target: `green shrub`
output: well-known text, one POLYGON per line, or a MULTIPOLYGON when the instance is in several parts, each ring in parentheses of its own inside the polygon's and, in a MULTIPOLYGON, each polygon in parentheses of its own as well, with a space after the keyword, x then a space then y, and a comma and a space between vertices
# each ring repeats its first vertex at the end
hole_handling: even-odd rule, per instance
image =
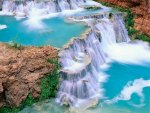
POLYGON ((21 103, 19 107, 4 107, 0 108, 0 113, 16 113, 23 109, 25 106, 29 106, 33 105, 33 103, 37 102, 37 100, 33 98, 31 94, 29 94, 27 98, 25 99, 27 100, 25 100, 21 103))
POLYGON ((89 7, 84 7, 85 9, 89 10, 93 10, 102 9, 100 7, 94 6, 87 6, 89 7))
POLYGON ((59 64, 57 59, 48 59, 48 62, 52 64, 54 64, 54 69, 52 73, 45 74, 47 75, 45 77, 41 79, 41 85, 40 85, 41 87, 41 91, 40 100, 42 100, 46 99, 50 97, 55 97, 57 91, 57 87, 59 82, 58 78, 59 74, 58 69, 59 71, 59 64))
POLYGON ((137 39, 149 42, 150 44, 150 37, 146 36, 148 35, 142 34, 138 34, 135 39, 137 39))
POLYGON ((53 73, 49 74, 46 75, 41 81, 41 91, 40 100, 48 99, 50 97, 55 97, 57 91, 58 79, 58 70, 56 69, 54 69, 53 73))
POLYGON ((9 43, 8 42, 9 47, 20 50, 21 48, 22 50, 22 45, 16 42, 17 41, 13 41, 9 43))
POLYGON ((135 29, 131 27, 127 27, 128 32, 129 36, 131 36, 137 33, 137 29, 136 31, 135 29))

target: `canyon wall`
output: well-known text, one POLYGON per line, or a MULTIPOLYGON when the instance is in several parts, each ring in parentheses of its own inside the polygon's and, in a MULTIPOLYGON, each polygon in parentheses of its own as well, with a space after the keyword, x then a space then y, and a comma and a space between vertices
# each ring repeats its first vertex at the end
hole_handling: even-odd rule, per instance
POLYGON ((111 3, 115 5, 116 5, 126 8, 130 8, 135 15, 135 23, 134 28, 137 30, 139 30, 143 32, 144 33, 145 33, 150 36, 150 0, 98 0, 101 1, 111 3))

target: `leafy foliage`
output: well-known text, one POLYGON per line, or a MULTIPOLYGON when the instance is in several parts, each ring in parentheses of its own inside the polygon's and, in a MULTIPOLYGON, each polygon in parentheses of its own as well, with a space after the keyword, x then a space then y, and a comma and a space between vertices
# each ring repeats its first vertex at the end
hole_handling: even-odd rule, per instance
POLYGON ((4 107, 0 108, 0 113, 17 113, 18 112, 26 106, 30 106, 34 103, 37 102, 37 99, 34 99, 30 93, 27 98, 25 98, 27 99, 23 101, 19 107, 4 107))
POLYGON ((58 79, 59 71, 58 73, 59 65, 59 64, 57 60, 55 59, 48 59, 48 62, 54 64, 55 68, 54 66, 54 70, 53 73, 50 73, 46 74, 46 75, 41 81, 41 91, 40 100, 46 99, 50 97, 55 97, 57 89, 58 81, 59 83, 58 79))
POLYGON ((102 9, 100 7, 94 6, 88 6, 83 8, 85 8, 85 9, 89 10, 93 10, 102 9))
POLYGON ((8 42, 9 47, 20 50, 22 49, 22 45, 16 42, 17 41, 13 41, 9 43, 8 42))
POLYGON ((142 34, 138 34, 140 35, 137 35, 135 39, 137 39, 149 42, 150 44, 150 37, 146 36, 148 35, 142 34))
POLYGON ((56 93, 56 91, 58 82, 57 78, 58 80, 57 76, 54 75, 58 73, 56 73, 52 75, 48 74, 47 73, 46 77, 43 78, 41 82, 41 89, 42 89, 40 97, 41 100, 46 99, 50 97, 55 97, 56 93))

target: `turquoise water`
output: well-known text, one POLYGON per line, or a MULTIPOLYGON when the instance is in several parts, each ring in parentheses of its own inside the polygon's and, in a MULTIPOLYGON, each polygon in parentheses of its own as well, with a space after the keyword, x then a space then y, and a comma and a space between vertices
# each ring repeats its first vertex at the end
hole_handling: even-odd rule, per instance
MULTIPOLYGON (((86 25, 85 25, 82 23, 66 23, 64 20, 64 18, 56 17, 42 20, 42 26, 43 25, 42 27, 37 29, 37 27, 32 28, 32 26, 29 27, 25 24, 24 24, 26 21, 26 19, 16 20, 14 17, 10 16, 0 16, 0 24, 5 25, 7 25, 7 28, 5 29, 0 30, 0 41, 2 42, 6 42, 15 41, 21 44, 26 46, 31 45, 36 46, 51 45, 57 47, 61 47, 69 41, 72 37, 77 37, 81 35, 86 29, 86 25)), ((29 22, 29 25, 34 24, 31 22, 29 22)), ((37 23, 40 24, 41 24, 41 23, 37 23)))
MULTIPOLYGON (((141 104, 140 99, 142 98, 135 93, 134 92, 131 96, 131 99, 129 100, 121 100, 115 103, 111 103, 111 104, 106 103, 106 100, 111 100, 120 94, 120 93, 129 81, 135 81, 135 80, 143 78, 143 80, 147 80, 150 79, 150 64, 148 63, 144 65, 140 65, 124 64, 116 62, 114 62, 109 64, 110 67, 106 70, 102 70, 108 77, 106 82, 104 83, 103 84, 104 94, 104 98, 100 99, 100 102, 98 106, 94 108, 89 109, 83 112, 86 113, 150 113, 150 87, 145 87, 142 92, 144 96, 143 106, 135 106, 131 105, 134 103, 135 105, 139 105, 141 104)), ((69 111, 66 107, 56 104, 54 100, 49 100, 49 102, 40 103, 35 105, 35 106, 24 109, 21 113, 31 113, 31 111, 34 113, 42 113, 40 112, 49 113, 69 113, 69 111)))
POLYGON ((108 98, 102 100, 102 105, 101 112, 99 113, 150 113, 150 87, 145 87, 143 90, 144 100, 145 101, 141 103, 140 100, 142 98, 135 93, 134 92, 131 96, 131 99, 129 100, 121 100, 115 103, 110 104, 106 104, 105 101, 106 100, 111 100, 120 94, 120 93, 129 81, 133 82, 134 81, 138 79, 149 80, 150 78, 150 64, 148 63, 142 66, 139 65, 123 64, 115 62, 113 63, 112 63, 109 69, 104 72, 108 75, 108 79, 107 82, 103 84, 103 85, 105 92, 105 98, 108 98), (138 106, 138 105, 143 104, 145 104, 142 106, 138 106), (133 106, 133 104, 136 105, 137 105, 137 106, 133 106), (103 112, 104 111, 106 112, 103 112))

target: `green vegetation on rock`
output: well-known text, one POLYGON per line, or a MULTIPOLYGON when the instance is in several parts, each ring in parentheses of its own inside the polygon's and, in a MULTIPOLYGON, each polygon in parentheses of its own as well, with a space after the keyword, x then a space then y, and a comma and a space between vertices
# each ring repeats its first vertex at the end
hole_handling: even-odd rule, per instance
POLYGON ((8 46, 15 49, 21 50, 23 47, 23 46, 15 41, 11 41, 13 42, 8 43, 8 46))
POLYGON ((55 97, 57 90, 58 82, 59 84, 58 78, 59 74, 58 69, 59 71, 59 65, 58 60, 52 59, 48 59, 48 62, 52 64, 54 64, 55 67, 53 73, 46 74, 46 75, 41 81, 41 91, 40 100, 42 100, 46 99, 50 97, 55 97))
POLYGON ((27 98, 25 99, 27 100, 25 100, 21 103, 19 107, 5 107, 7 106, 0 108, 0 113, 16 113, 23 109, 25 106, 30 106, 34 104, 34 103, 38 101, 38 99, 34 99, 30 93, 27 98))
POLYGON ((137 39, 149 42, 150 44, 150 37, 146 36, 148 35, 142 34, 140 34, 136 36, 135 39, 137 39))
POLYGON ((84 7, 85 9, 89 10, 93 10, 102 9, 100 7, 96 6, 88 6, 84 7))

